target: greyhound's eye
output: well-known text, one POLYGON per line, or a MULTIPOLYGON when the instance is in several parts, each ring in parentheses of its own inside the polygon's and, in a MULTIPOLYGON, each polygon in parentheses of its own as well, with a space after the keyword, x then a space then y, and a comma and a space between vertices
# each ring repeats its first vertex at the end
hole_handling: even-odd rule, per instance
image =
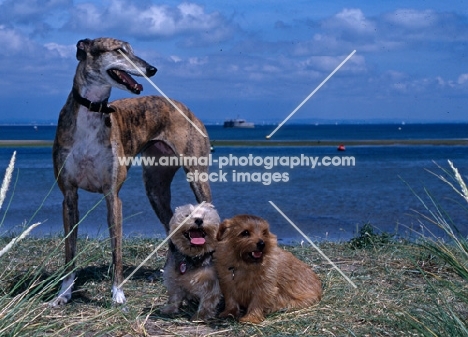
POLYGON ((247 230, 243 230, 245 231, 241 232, 240 236, 244 237, 248 237, 250 236, 250 232, 247 230))
POLYGON ((104 53, 105 51, 101 49, 93 48, 90 52, 92 56, 97 57, 104 53))

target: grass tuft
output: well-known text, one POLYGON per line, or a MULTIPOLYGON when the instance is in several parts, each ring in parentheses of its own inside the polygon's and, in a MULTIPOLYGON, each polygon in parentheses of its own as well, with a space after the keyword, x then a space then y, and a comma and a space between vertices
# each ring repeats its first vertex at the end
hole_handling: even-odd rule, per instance
MULTIPOLYGON (((427 213, 421 215, 421 224, 429 229, 435 226, 445 234, 445 239, 434 235, 420 239, 420 245, 427 253, 439 260, 438 265, 450 270, 459 277, 459 279, 442 277, 437 273, 426 271, 423 275, 429 287, 429 300, 434 306, 434 310, 422 312, 413 307, 403 313, 402 320, 424 336, 468 336, 468 240, 460 234, 456 226, 451 220, 449 215, 440 205, 432 194, 426 191, 426 199, 419 198, 427 213)), ((451 161, 448 161, 451 171, 438 166, 445 174, 435 174, 439 179, 450 186, 464 201, 468 202, 468 190, 465 182, 451 161)))
POLYGON ((374 248, 378 246, 389 244, 393 239, 395 235, 384 232, 379 234, 375 232, 374 227, 369 223, 365 223, 359 230, 359 234, 357 237, 353 238, 349 241, 349 244, 352 249, 369 249, 374 248))

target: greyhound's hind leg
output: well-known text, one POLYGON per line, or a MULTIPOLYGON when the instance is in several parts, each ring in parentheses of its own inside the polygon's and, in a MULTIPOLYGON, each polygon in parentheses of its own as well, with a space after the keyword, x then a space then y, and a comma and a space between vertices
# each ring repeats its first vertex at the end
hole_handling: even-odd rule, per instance
POLYGON ((167 234, 169 231, 169 223, 173 214, 171 206, 171 184, 175 174, 179 168, 179 166, 161 165, 160 160, 161 157, 168 157, 167 163, 170 163, 170 157, 174 158, 176 155, 172 149, 162 141, 153 141, 145 149, 142 153, 142 157, 151 158, 151 161, 145 161, 148 162, 154 161, 155 165, 147 165, 143 167, 143 178, 146 190, 146 192, 152 207, 165 229, 167 234))
MULTIPOLYGON (((193 192, 198 203, 205 202, 212 202, 212 197, 211 190, 208 179, 190 179, 190 186, 193 192)), ((192 177, 203 177, 202 173, 206 173, 207 178, 208 176, 208 166, 204 165, 198 165, 196 166, 185 166, 184 169, 187 175, 192 174, 192 177)))

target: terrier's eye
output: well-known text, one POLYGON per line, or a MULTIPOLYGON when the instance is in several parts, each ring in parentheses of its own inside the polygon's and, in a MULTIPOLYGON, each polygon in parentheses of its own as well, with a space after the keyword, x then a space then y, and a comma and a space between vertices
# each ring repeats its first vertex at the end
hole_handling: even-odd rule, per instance
POLYGON ((264 230, 263 233, 264 236, 268 236, 268 230, 264 230))
POLYGON ((240 235, 243 237, 247 237, 251 235, 250 234, 248 230, 243 231, 240 235))

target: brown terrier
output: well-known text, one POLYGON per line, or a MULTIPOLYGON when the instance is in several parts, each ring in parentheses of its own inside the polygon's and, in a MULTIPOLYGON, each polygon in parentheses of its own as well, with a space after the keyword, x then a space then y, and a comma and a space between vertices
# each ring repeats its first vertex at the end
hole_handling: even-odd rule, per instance
POLYGON ((215 316, 218 304, 221 298, 221 292, 212 259, 213 254, 217 244, 216 236, 220 221, 219 215, 211 204, 206 203, 197 209, 194 205, 184 205, 175 209, 175 213, 170 222, 170 234, 174 233, 169 242, 169 254, 164 270, 164 283, 167 288, 169 297, 168 302, 161 312, 165 314, 175 314, 179 312, 179 308, 184 300, 199 300, 199 306, 197 311, 191 319, 207 321, 215 316), (181 227, 177 229, 184 220, 185 222, 181 227))
POLYGON ((321 281, 309 266, 298 259, 292 254, 278 247, 276 236, 269 231, 269 224, 262 218, 251 215, 238 215, 222 222, 217 235, 218 245, 215 254, 215 267, 219 277, 220 286, 225 300, 225 308, 220 317, 232 316, 242 322, 259 323, 264 320, 264 315, 283 309, 296 309, 306 307, 318 302, 322 295, 321 281), (245 315, 240 318, 241 310, 245 310, 245 315))

